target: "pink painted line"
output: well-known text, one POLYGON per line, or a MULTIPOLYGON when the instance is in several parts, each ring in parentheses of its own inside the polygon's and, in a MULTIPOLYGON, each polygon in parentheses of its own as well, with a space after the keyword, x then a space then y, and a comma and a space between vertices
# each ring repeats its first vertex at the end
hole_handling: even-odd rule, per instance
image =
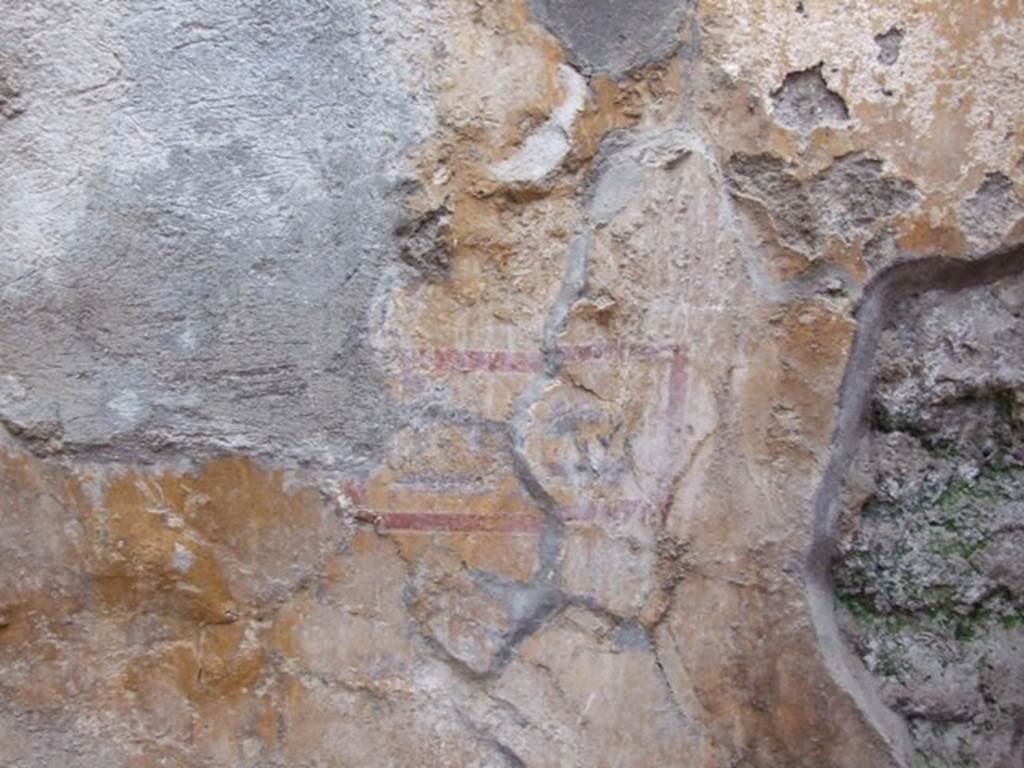
POLYGON ((382 530, 420 532, 501 533, 537 533, 540 528, 540 517, 519 514, 509 515, 498 514, 494 515, 468 514, 437 512, 384 512, 376 515, 376 523, 382 530))
MULTIPOLYGON (((362 505, 362 492, 353 486, 346 490, 347 498, 360 506, 354 517, 361 522, 372 524, 382 530, 415 532, 512 533, 534 534, 540 531, 541 515, 523 510, 498 512, 491 514, 467 513, 446 511, 416 511, 404 512, 377 510, 362 505)), ((640 501, 623 501, 614 503, 571 506, 560 510, 561 518, 567 522, 590 522, 623 520, 638 514, 652 515, 655 508, 651 505, 640 501)))
MULTIPOLYGON (((358 508, 354 518, 388 531, 534 534, 539 531, 541 518, 537 515, 506 511, 495 514, 459 513, 448 511, 422 511, 404 512, 376 510, 366 504, 366 488, 350 483, 343 492, 349 502, 341 506, 358 508)), ((686 352, 681 345, 627 344, 598 343, 567 345, 560 347, 566 363, 573 364, 626 362, 631 360, 670 362, 668 420, 676 422, 686 399, 688 381, 686 352)), ((404 369, 440 373, 453 372, 530 373, 540 369, 543 360, 539 354, 506 350, 479 350, 448 348, 399 349, 398 357, 404 369)), ((561 510, 562 519, 569 522, 589 522, 623 520, 638 515, 665 517, 672 502, 671 494, 667 491, 660 503, 655 505, 634 500, 595 504, 575 505, 561 510)))

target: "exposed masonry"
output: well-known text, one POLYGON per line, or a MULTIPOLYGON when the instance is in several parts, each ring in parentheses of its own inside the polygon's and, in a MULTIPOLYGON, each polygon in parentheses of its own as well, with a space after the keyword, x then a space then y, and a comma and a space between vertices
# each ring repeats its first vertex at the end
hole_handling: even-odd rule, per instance
POLYGON ((885 174, 882 160, 859 152, 840 156, 830 165, 806 181, 798 179, 791 165, 781 158, 770 154, 749 155, 738 153, 729 158, 726 169, 733 194, 741 199, 756 202, 767 210, 783 243, 811 258, 816 258, 824 242, 824 236, 830 233, 849 241, 858 236, 871 233, 877 222, 909 209, 920 197, 915 185, 909 181, 885 174))
POLYGON ((815 128, 824 125, 843 126, 849 119, 849 113, 844 99, 835 91, 830 88, 822 73, 824 64, 819 63, 813 67, 787 74, 782 83, 771 95, 775 117, 781 124, 807 134, 815 128))
POLYGON ((1002 240, 1011 226, 1019 220, 1024 212, 1024 200, 1018 194, 1011 179, 1001 172, 989 172, 973 195, 963 202, 960 208, 959 215, 960 222, 966 234, 976 243, 982 247, 989 246, 1002 240))
POLYGON ((839 553, 834 570, 844 632, 879 682, 883 701, 907 718, 914 745, 924 765, 1019 766, 1024 735, 1024 379, 1018 363, 1024 358, 1024 280, 1020 275, 953 294, 931 293, 909 297, 895 305, 881 337, 871 408, 871 427, 845 480, 839 553))
POLYGON ((838 540, 841 508, 840 493, 844 479, 867 428, 872 383, 876 368, 875 357, 881 334, 896 304, 910 296, 933 292, 955 292, 995 282, 1012 275, 1024 274, 1024 245, 997 250, 972 261, 935 257, 901 263, 883 272, 865 290, 857 311, 858 326, 843 380, 831 458, 813 502, 812 542, 807 561, 809 607, 823 656, 835 680, 857 703, 864 717, 888 743, 894 759, 900 766, 913 766, 914 746, 904 721, 889 708, 880 697, 877 685, 859 659, 854 657, 838 626, 831 568, 838 540))
POLYGON ((441 281, 449 277, 451 265, 448 238, 450 233, 451 211, 442 206, 415 217, 407 218, 399 223, 395 230, 396 236, 400 239, 399 252, 401 260, 412 267, 427 281, 441 281))

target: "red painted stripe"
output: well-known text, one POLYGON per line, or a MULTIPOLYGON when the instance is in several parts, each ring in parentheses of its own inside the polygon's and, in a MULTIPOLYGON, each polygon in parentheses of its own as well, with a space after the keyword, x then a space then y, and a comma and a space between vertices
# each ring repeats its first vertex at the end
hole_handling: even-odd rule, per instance
POLYGON ((537 533, 540 528, 540 518, 536 516, 518 515, 488 515, 435 512, 387 512, 377 514, 378 524, 382 530, 398 531, 464 532, 507 533, 537 533))
MULTIPOLYGON (((461 513, 438 511, 388 512, 364 508, 357 511, 356 518, 363 522, 371 522, 384 530, 395 531, 481 532, 504 533, 538 533, 541 522, 541 516, 520 512, 501 512, 494 514, 461 513)), ((635 515, 651 515, 656 507, 643 502, 627 500, 613 503, 573 506, 562 511, 562 519, 568 522, 609 522, 628 519, 635 515)))

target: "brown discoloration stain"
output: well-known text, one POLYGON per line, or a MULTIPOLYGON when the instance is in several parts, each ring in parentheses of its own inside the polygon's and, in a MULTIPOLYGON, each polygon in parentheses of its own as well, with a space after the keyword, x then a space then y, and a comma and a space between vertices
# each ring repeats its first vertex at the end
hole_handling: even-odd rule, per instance
POLYGON ((180 515, 184 507, 185 489, 165 476, 159 480, 125 475, 114 480, 107 490, 103 505, 93 520, 92 538, 96 543, 97 578, 103 603, 138 610, 141 604, 162 604, 163 610, 183 614, 192 620, 213 623, 233 620, 237 611, 222 571, 211 549, 202 543, 190 540, 184 530, 176 529, 166 516, 172 514, 180 515))
MULTIPOLYGON (((285 473, 244 458, 213 459, 189 471, 119 471, 89 476, 90 492, 71 472, 18 452, 0 460, 0 482, 16 482, 3 522, 36 520, 50 498, 58 498, 64 528, 77 518, 85 537, 71 582, 90 586, 91 602, 64 598, 47 587, 3 592, 4 627, 0 631, 0 662, 12 671, 31 661, 31 674, 8 674, 0 684, 5 698, 27 711, 54 711, 75 696, 102 722, 110 720, 138 734, 135 759, 140 766, 161 758, 188 765, 195 755, 220 763, 241 760, 241 737, 257 739, 264 754, 280 749, 282 703, 296 682, 279 672, 281 662, 303 675, 341 675, 351 687, 378 698, 402 693, 412 661, 412 647, 397 628, 404 624, 402 594, 407 566, 394 543, 369 530, 356 530, 343 540, 342 548, 282 595, 266 595, 253 586, 241 601, 228 587, 228 572, 288 579, 291 559, 302 554, 306 536, 322 551, 325 513, 318 492, 306 486, 288 487, 285 473), (331 633, 347 663, 324 656, 317 631, 331 633), (185 544, 192 556, 187 568, 174 562, 176 547, 185 544), (167 747, 155 734, 172 736, 179 746, 167 747), (77 654, 65 659, 66 643, 76 644, 77 654), (341 610, 347 614, 341 625, 334 624, 341 610), (380 581, 391 562, 391 579, 380 581), (85 625, 101 628, 83 636, 85 625)), ((50 571, 45 579, 62 578, 60 571, 50 571)))
POLYGON ((920 256, 938 255, 961 256, 967 251, 967 241, 960 230, 947 224, 934 225, 929 218, 917 218, 907 223, 899 232, 898 243, 901 248, 909 253, 920 256))
POLYGON ((95 576, 107 604, 159 603, 172 612, 183 611, 192 618, 207 623, 233 622, 243 610, 252 610, 265 599, 260 586, 270 579, 290 580, 313 567, 325 519, 320 495, 308 487, 286 492, 283 471, 264 469, 245 457, 210 460, 193 473, 166 471, 154 474, 129 472, 112 476, 106 486, 102 504, 96 508, 87 523, 97 564, 95 576))
POLYGON ((247 622, 237 622, 229 625, 213 626, 202 629, 199 644, 199 666, 195 680, 198 687, 208 695, 221 696, 236 694, 249 687, 253 687, 265 672, 268 661, 265 650, 257 643, 252 625, 247 622))
POLYGON ((780 555, 763 548, 731 563, 727 573, 714 577, 691 574, 678 589, 674 607, 666 619, 689 672, 694 692, 704 709, 703 719, 722 752, 745 765, 837 765, 865 767, 889 765, 886 746, 862 721, 849 697, 822 682, 828 678, 817 656, 807 651, 816 640, 782 584, 773 584, 767 574, 767 565, 780 555), (685 621, 686 610, 697 611, 706 619, 699 627, 685 621), (848 751, 851 743, 859 745, 855 754, 848 751))
POLYGON ((636 126, 643 122, 653 124, 667 124, 679 117, 682 107, 680 81, 683 76, 683 63, 676 57, 666 61, 645 65, 623 80, 616 80, 603 75, 596 76, 590 80, 590 99, 575 125, 574 136, 576 143, 573 155, 576 162, 586 162, 595 155, 603 139, 612 131, 636 126))

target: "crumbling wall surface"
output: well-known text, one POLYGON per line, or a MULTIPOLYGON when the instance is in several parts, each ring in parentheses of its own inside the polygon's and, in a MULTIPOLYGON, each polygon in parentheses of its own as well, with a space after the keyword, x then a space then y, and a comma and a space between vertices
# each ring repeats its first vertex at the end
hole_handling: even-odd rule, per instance
POLYGON ((725 766, 858 768, 1020 760, 1019 571, 1021 344, 1019 274, 1024 267, 1024 12, 1012 1, 933 4, 747 0, 330 0, 64 3, 13 1, 0 17, 0 670, 0 765, 25 766, 725 766))
POLYGON ((867 665, 881 680, 884 702, 907 717, 918 754, 925 765, 1013 766, 1024 760, 1024 406, 1020 362, 1024 357, 1024 280, 1019 276, 953 294, 938 292, 905 299, 895 307, 880 340, 870 428, 860 448, 860 459, 846 481, 846 520, 835 575, 847 631, 867 665))

